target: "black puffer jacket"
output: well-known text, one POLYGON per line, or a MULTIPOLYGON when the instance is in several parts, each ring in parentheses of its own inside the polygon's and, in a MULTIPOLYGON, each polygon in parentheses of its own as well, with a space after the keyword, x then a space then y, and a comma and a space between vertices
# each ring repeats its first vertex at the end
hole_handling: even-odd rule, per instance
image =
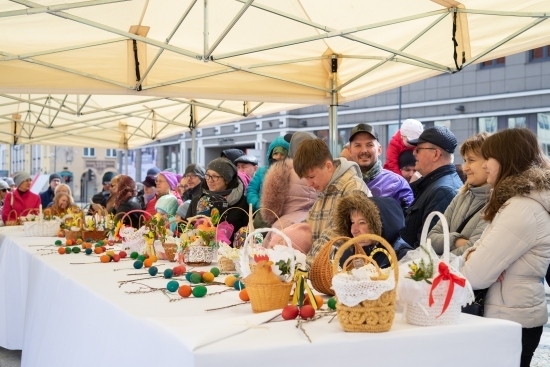
MULTIPOLYGON (((406 210, 405 227, 400 232, 402 238, 415 249, 419 246, 420 239, 422 228, 427 217, 431 212, 436 211, 444 213, 450 203, 456 195, 463 184, 456 172, 455 166, 451 164, 440 167, 424 177, 416 181, 411 184, 415 199, 410 207, 406 210)), ((437 222, 437 217, 432 220, 428 232, 437 222)))
MULTIPOLYGON (((130 197, 128 200, 121 202, 119 206, 115 209, 114 214, 116 214, 117 218, 120 219, 126 215, 124 214, 134 210, 141 210, 142 208, 141 204, 137 197, 130 197)), ((130 225, 138 230, 140 223, 140 219, 141 213, 137 212, 128 214, 124 220, 123 225, 130 225)))
MULTIPOLYGON (((399 235, 399 231, 404 227, 404 217, 400 206, 392 197, 368 197, 363 193, 358 191, 339 200, 334 211, 334 220, 338 235, 352 237, 350 215, 353 211, 358 211, 366 220, 372 233, 382 237, 393 247, 399 261, 408 251, 412 249, 399 235)), ((389 260, 383 252, 377 252, 373 257, 380 267, 389 267, 389 260)), ((365 253, 369 256, 373 250, 382 246, 378 244, 371 246, 363 246, 365 253)), ((348 249, 341 258, 340 265, 350 256, 354 254, 353 249, 348 249)))

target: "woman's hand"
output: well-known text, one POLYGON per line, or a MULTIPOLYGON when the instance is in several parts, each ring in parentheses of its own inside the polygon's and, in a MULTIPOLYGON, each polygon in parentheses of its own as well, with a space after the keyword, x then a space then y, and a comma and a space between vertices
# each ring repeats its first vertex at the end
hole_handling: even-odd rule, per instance
POLYGON ((468 239, 462 238, 458 238, 455 242, 454 244, 456 248, 462 247, 467 245, 469 241, 468 239))
POLYGON ((504 279, 506 272, 506 271, 505 269, 497 279, 497 282, 502 282, 504 279))

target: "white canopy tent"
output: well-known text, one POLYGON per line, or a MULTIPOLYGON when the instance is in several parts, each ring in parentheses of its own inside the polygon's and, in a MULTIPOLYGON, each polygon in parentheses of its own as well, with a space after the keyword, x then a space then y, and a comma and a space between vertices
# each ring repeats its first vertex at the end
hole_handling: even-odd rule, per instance
POLYGON ((453 73, 470 64, 496 58, 550 44, 550 0, 474 0, 458 2, 450 0, 327 1, 323 0, 95 0, 80 2, 57 0, 0 0, 0 141, 12 144, 34 143, 64 145, 89 145, 91 139, 97 146, 131 148, 199 126, 206 126, 313 104, 330 105, 331 141, 335 144, 337 105, 443 73, 453 73))

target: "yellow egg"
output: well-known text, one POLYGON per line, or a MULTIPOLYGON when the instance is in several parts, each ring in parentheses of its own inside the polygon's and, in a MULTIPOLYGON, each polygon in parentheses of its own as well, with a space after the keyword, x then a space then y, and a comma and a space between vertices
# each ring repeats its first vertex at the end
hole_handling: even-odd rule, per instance
POLYGON ((229 287, 233 287, 235 282, 237 279, 234 275, 230 275, 225 278, 225 284, 229 287))

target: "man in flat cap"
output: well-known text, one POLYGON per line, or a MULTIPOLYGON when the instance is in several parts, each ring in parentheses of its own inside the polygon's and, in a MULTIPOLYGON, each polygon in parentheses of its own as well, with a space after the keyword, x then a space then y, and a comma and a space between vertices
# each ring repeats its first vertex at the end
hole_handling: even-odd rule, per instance
MULTIPOLYGON (((427 216, 434 211, 444 212, 462 185, 453 162, 453 154, 457 144, 457 139, 451 131, 441 126, 436 126, 424 130, 418 139, 410 140, 409 143, 417 147, 414 153, 416 160, 415 168, 423 177, 411 184, 415 199, 410 207, 406 210, 405 226, 400 232, 403 239, 416 249, 419 245, 421 232, 427 216)), ((428 230, 435 225, 438 219, 434 218, 428 230)))

